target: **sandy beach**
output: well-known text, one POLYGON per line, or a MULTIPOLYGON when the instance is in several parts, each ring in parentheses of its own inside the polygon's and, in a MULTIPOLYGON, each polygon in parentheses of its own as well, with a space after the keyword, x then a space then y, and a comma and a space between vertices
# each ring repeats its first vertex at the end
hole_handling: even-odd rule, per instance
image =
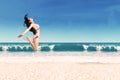
MULTIPOLYGON (((120 63, 107 63, 89 62, 84 62, 84 63, 73 61, 74 62, 68 61, 49 61, 39 61, 42 60, 42 59, 38 57, 25 57, 27 58, 19 57, 0 57, 0 80, 120 80, 120 63), (17 61, 14 61, 15 60, 17 61)), ((48 56, 50 59, 46 58, 45 59, 51 60, 50 56, 48 56)), ((59 59, 57 56, 54 60, 58 58, 59 59)), ((66 58, 68 58, 67 56, 66 58)))
POLYGON ((1 61, 0 66, 0 80, 120 80, 120 75, 119 77, 120 69, 120 64, 111 64, 103 63, 105 64, 99 63, 81 63, 59 62, 30 62, 14 63, 2 63, 1 61))

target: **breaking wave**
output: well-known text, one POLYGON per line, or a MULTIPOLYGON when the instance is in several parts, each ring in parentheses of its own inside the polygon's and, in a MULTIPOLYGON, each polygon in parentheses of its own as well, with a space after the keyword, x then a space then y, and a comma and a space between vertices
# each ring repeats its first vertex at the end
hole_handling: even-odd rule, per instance
MULTIPOLYGON (((82 43, 84 44, 74 43, 76 44, 70 43, 72 44, 68 43, 70 44, 64 43, 61 43, 57 44, 43 44, 39 46, 39 51, 89 51, 87 52, 92 51, 96 51, 111 52, 120 51, 120 45, 117 45, 115 44, 116 45, 112 44, 113 45, 107 44, 94 44, 96 43, 92 44, 86 44, 82 43)), ((31 46, 27 45, 13 44, 15 45, 0 45, 0 51, 4 51, 17 52, 22 52, 20 51, 29 52, 34 51, 31 46)))

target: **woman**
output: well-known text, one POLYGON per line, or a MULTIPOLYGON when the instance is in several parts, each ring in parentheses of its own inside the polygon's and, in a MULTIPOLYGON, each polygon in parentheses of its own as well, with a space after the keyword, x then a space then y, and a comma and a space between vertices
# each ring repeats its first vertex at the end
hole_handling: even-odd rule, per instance
POLYGON ((29 31, 33 32, 33 38, 31 40, 29 37, 25 37, 24 39, 29 42, 32 47, 34 50, 38 50, 39 38, 40 32, 39 25, 34 23, 33 19, 32 18, 28 18, 27 15, 27 13, 24 18, 25 21, 24 22, 25 26, 26 24, 27 29, 22 33, 18 36, 19 38, 23 36, 29 31))

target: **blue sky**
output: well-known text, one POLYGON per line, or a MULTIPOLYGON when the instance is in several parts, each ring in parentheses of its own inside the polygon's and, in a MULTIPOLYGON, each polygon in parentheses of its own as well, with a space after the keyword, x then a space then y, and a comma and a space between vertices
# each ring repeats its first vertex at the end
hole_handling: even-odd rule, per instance
MULTIPOLYGON (((23 39, 24 37, 20 39, 16 37, 16 36, 24 31, 27 28, 23 26, 23 18, 26 13, 28 13, 30 17, 33 17, 36 23, 38 23, 40 25, 41 33, 40 41, 43 42, 120 42, 120 35, 119 37, 120 31, 120 1, 118 0, 33 0, 12 0, 8 2, 8 0, 1 0, 0 7, 0 33, 0 42, 9 42, 7 41, 14 42, 21 42, 25 41, 23 39)), ((30 32, 25 35, 32 37, 32 33, 30 32)))

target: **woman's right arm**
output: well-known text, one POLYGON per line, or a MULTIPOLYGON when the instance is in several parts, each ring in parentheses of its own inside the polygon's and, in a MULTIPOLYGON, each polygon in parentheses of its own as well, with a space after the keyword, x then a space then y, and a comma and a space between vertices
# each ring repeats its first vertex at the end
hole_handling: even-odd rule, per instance
POLYGON ((25 35, 33 26, 32 23, 29 28, 28 28, 22 33, 18 36, 19 38, 25 35))

